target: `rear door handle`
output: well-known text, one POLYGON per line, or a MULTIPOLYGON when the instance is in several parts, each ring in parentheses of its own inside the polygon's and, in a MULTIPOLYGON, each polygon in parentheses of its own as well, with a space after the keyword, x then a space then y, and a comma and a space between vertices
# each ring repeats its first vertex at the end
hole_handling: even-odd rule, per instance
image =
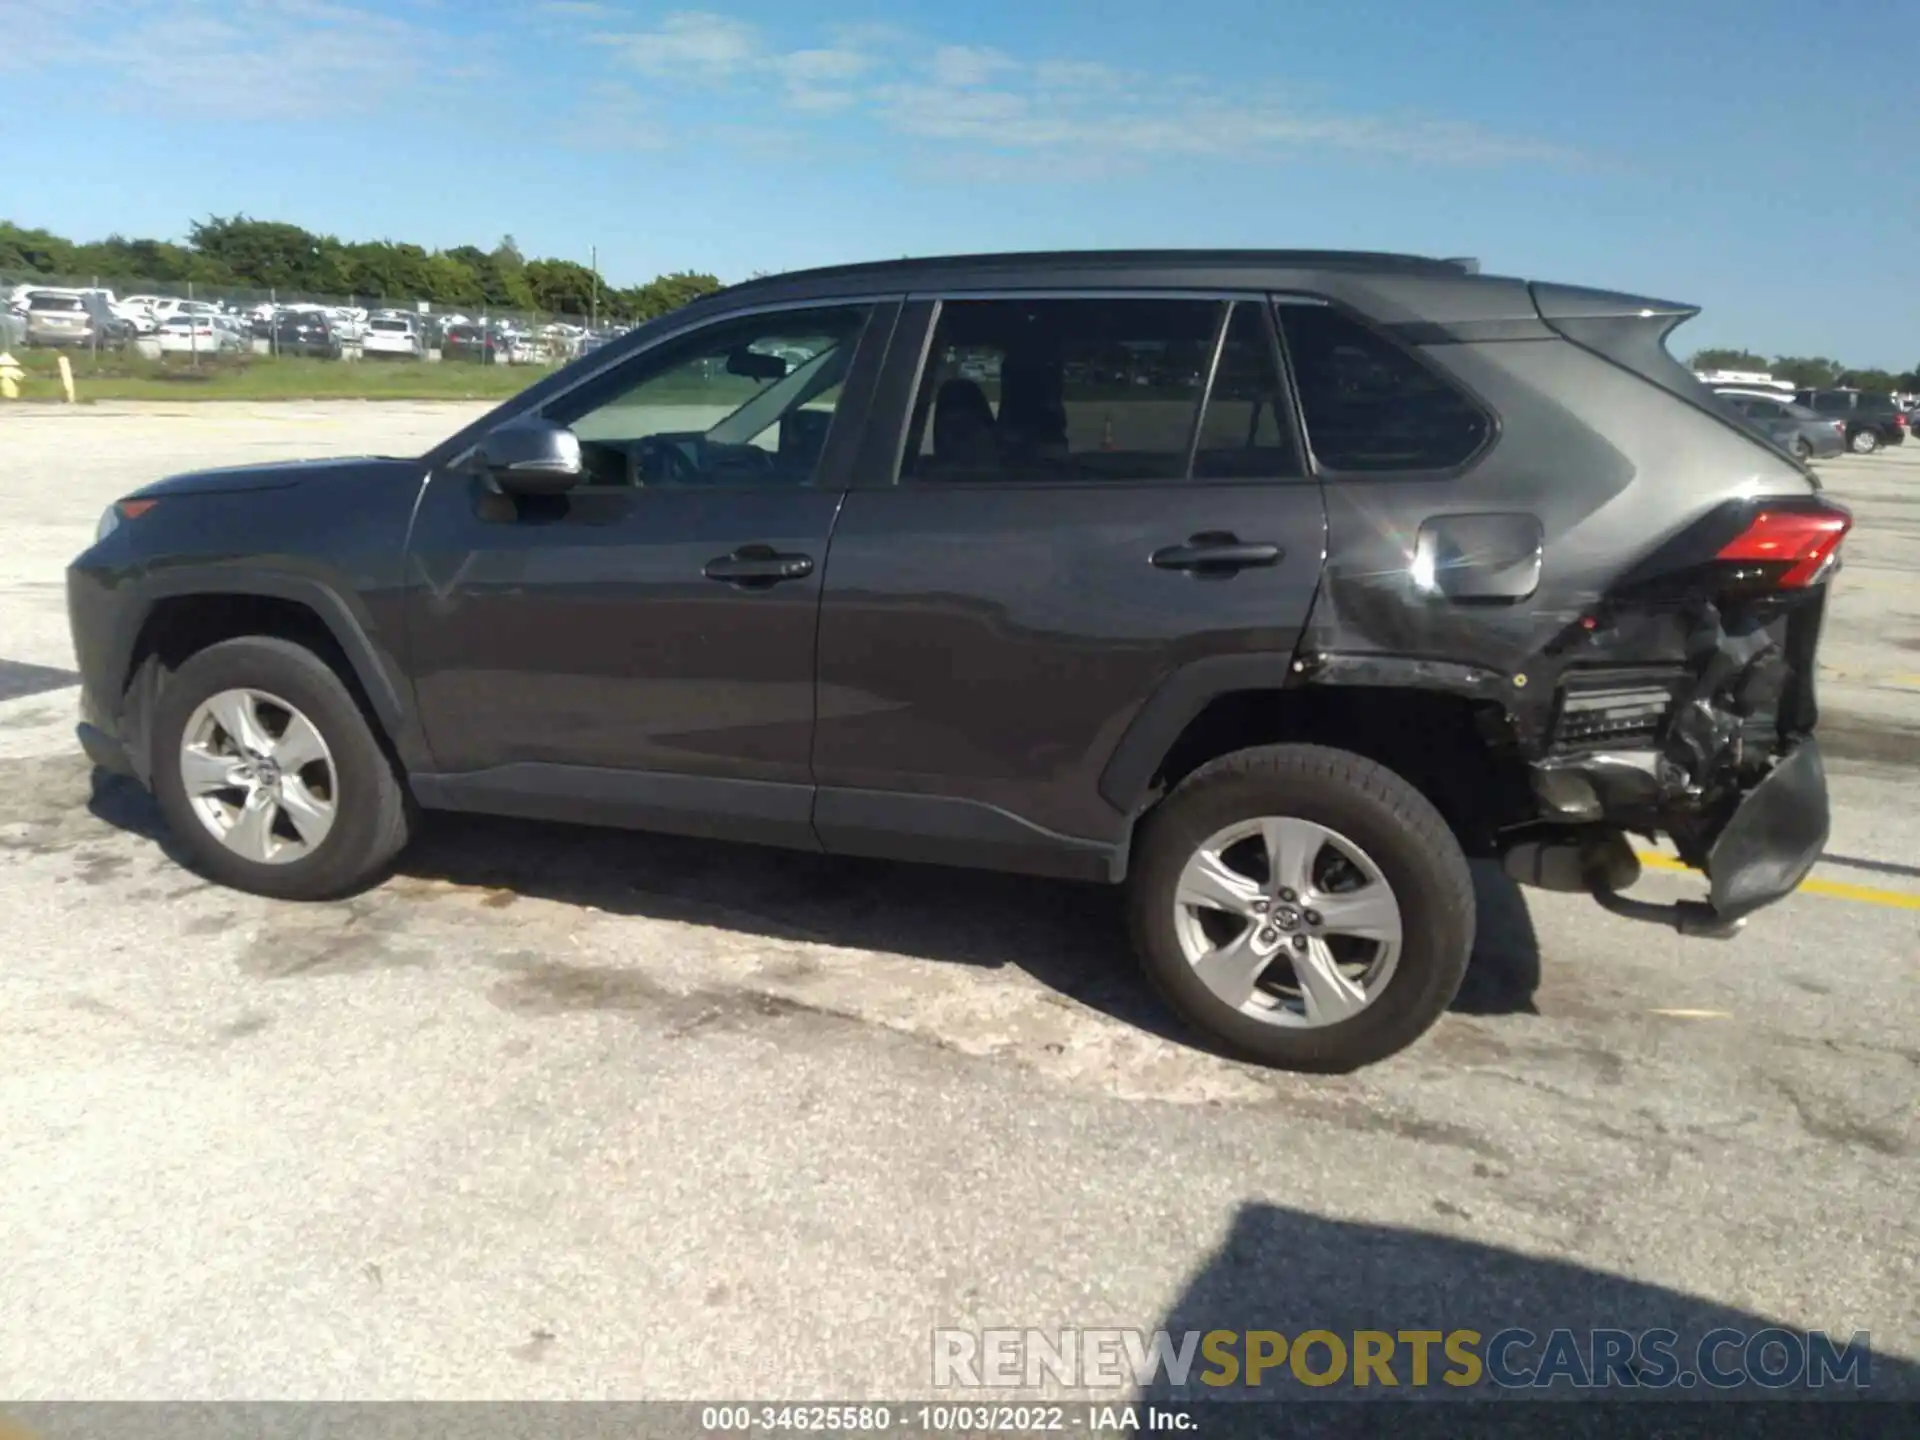
POLYGON ((1231 573, 1245 568, 1273 566, 1283 558, 1284 550, 1278 545, 1266 542, 1242 542, 1232 533, 1207 532, 1190 537, 1186 543, 1162 548, 1151 555, 1151 563, 1158 568, 1200 572, 1231 573))
POLYGON ((709 561, 702 569, 706 578, 746 588, 765 588, 786 581, 805 578, 813 572, 814 560, 807 555, 777 552, 769 546, 755 544, 741 547, 732 553, 709 561))

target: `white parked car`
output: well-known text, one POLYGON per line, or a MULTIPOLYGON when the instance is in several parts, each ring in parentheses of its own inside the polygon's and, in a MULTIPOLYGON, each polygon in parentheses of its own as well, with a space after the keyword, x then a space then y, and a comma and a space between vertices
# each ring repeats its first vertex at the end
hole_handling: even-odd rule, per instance
POLYGON ((161 353, 191 353, 215 355, 238 347, 237 334, 209 315, 175 314, 164 320, 157 331, 161 353))
POLYGON ((418 328, 410 318, 394 316, 376 316, 370 320, 361 337, 362 352, 367 356, 399 356, 413 358, 420 356, 423 348, 418 328))

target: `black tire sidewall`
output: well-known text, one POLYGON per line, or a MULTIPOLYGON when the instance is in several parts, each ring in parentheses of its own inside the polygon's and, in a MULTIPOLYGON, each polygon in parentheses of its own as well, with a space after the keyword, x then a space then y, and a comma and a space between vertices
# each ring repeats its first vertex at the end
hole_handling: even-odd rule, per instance
POLYGON ((323 660, 296 644, 267 637, 223 642, 193 655, 170 677, 156 704, 152 734, 153 792, 171 830, 202 875, 236 889, 292 900, 329 899, 359 886, 376 865, 389 818, 385 809, 398 798, 390 781, 390 763, 349 691, 323 660), (187 801, 178 761, 186 724, 200 704, 220 691, 245 688, 271 693, 300 710, 319 730, 334 758, 336 821, 312 855, 278 865, 249 861, 224 847, 207 829, 187 801))
POLYGON ((1456 840, 1426 798, 1396 774, 1360 757, 1319 747, 1287 746, 1248 751, 1201 769, 1147 819, 1140 838, 1129 906, 1135 942, 1153 984, 1184 1017, 1247 1058, 1303 1070, 1343 1072, 1386 1057, 1410 1045, 1444 1013, 1463 981, 1475 934, 1472 877, 1456 840), (1231 824, 1261 815, 1283 815, 1315 821, 1354 841, 1379 867, 1401 906, 1403 941, 1395 971, 1385 991, 1358 1015, 1335 1025, 1311 1028, 1274 1025, 1234 1011, 1207 988, 1181 950, 1173 925, 1173 898, 1181 871, 1197 846, 1231 824))

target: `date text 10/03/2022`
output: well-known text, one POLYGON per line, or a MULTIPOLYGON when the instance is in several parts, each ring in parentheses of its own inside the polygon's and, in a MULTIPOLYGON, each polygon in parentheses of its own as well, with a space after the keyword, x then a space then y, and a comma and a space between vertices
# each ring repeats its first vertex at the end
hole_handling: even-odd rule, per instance
POLYGON ((897 1405, 722 1405, 701 1407, 702 1431, 743 1433, 756 1431, 846 1434, 891 1432, 920 1435, 993 1433, 1023 1435, 1069 1432, 1113 1434, 1135 1431, 1174 1434, 1199 1430, 1199 1420, 1189 1410, 1176 1406, 1099 1403, 1066 1405, 1053 1403, 1003 1404, 965 1402, 897 1405))

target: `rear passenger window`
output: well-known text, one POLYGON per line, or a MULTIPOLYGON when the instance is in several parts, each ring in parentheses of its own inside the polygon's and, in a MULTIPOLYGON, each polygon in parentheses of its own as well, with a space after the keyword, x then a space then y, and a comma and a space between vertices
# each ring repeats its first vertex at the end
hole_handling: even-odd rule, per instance
POLYGON ((1193 468, 1194 477, 1202 479, 1300 478, 1304 473, 1293 444, 1273 341, 1262 303, 1239 302, 1234 307, 1202 419, 1193 468))
POLYGON ((931 482, 1020 483, 1183 479, 1205 372, 1223 309, 1213 300, 1091 299, 963 300, 943 302, 918 394, 901 470, 902 477, 931 482))
POLYGON ((1331 470, 1361 472, 1443 469, 1461 464, 1481 448, 1491 434, 1491 421, 1483 410, 1441 375, 1398 345, 1328 305, 1284 302, 1277 309, 1298 386, 1309 445, 1320 463, 1331 470))

